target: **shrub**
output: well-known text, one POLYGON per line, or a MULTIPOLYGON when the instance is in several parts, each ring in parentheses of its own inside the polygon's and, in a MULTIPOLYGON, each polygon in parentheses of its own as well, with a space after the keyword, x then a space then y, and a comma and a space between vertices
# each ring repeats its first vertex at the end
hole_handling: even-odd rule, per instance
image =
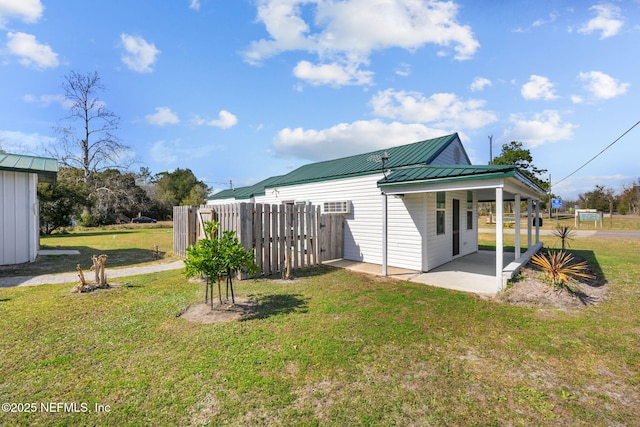
POLYGON ((582 261, 576 262, 574 256, 564 251, 557 251, 544 254, 535 254, 530 261, 541 268, 553 286, 559 289, 565 289, 575 294, 575 290, 572 283, 576 278, 590 279, 594 277, 588 272, 589 268, 586 261, 582 261))
POLYGON ((553 235, 561 239, 562 247, 562 251, 566 250, 565 249, 565 244, 568 248, 569 244, 569 240, 571 240, 574 234, 574 230, 569 226, 557 225, 554 231, 553 230, 553 235))
MULTIPOLYGON (((230 288, 232 303, 235 304, 233 289, 232 275, 238 272, 254 274, 259 271, 259 267, 255 264, 255 257, 252 250, 245 249, 235 235, 235 231, 228 230, 223 232, 222 237, 218 235, 219 224, 213 220, 204 225, 205 237, 186 250, 185 268, 184 272, 187 277, 200 277, 204 276, 207 280, 205 298, 207 303, 207 296, 213 280, 217 279, 219 301, 222 305, 220 283, 221 277, 226 276, 227 290, 227 297, 230 288)), ((211 289, 211 303, 213 306, 213 289, 211 289)))

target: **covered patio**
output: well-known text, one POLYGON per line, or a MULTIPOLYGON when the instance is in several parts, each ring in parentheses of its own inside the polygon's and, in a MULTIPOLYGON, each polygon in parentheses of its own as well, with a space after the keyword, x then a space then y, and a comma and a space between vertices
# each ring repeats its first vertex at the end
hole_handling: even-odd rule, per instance
MULTIPOLYGON (((483 255, 478 251, 476 259, 468 256, 454 258, 449 262, 425 273, 436 273, 442 269, 451 269, 473 275, 477 270, 481 276, 487 277, 486 263, 493 264, 492 275, 492 290, 485 285, 481 287, 484 293, 495 293, 501 291, 507 283, 541 246, 539 225, 540 201, 547 193, 514 166, 506 165, 470 166, 420 166, 394 170, 377 183, 383 194, 383 216, 382 220, 383 234, 381 276, 389 276, 387 234, 388 224, 387 197, 416 193, 459 191, 474 191, 478 202, 495 202, 496 238, 496 252, 492 256, 493 260, 484 259, 480 262, 472 262, 483 255), (514 221, 515 243, 515 253, 505 254, 503 233, 505 221, 504 216, 504 203, 513 201, 513 216, 519 220, 514 221), (526 201, 527 227, 526 245, 523 251, 523 242, 521 236, 521 205, 526 201)), ((453 276, 447 275, 447 280, 455 282, 453 276)), ((478 234, 477 223, 475 229, 478 234)))
MULTIPOLYGON (((386 277, 426 284, 437 287, 485 295, 493 295, 497 293, 495 285, 495 252, 489 251, 478 251, 478 252, 458 258, 428 272, 424 272, 393 267, 388 267, 386 277)), ((379 276, 383 276, 381 265, 340 259, 323 262, 323 264, 352 271, 379 276)), ((507 265, 513 257, 513 253, 504 253, 503 262, 507 265)))

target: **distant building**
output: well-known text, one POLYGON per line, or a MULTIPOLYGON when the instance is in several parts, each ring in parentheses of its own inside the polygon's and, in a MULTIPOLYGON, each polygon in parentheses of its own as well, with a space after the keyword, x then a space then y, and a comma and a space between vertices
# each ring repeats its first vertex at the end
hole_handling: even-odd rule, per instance
POLYGON ((0 153, 0 265, 16 264, 35 261, 39 247, 39 205, 37 197, 37 182, 54 182, 58 171, 57 159, 36 157, 4 153, 0 153))

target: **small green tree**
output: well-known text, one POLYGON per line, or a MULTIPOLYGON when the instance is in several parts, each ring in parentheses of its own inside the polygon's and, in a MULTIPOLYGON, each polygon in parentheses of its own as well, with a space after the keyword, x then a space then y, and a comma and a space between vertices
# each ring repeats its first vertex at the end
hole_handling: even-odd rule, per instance
POLYGON ((235 235, 235 231, 226 230, 219 241, 220 257, 226 276, 226 298, 228 299, 229 289, 231 293, 232 304, 235 304, 232 279, 233 275, 239 272, 253 274, 259 271, 259 267, 254 263, 255 257, 252 251, 244 248, 235 235))
POLYGON ((260 268, 254 263, 255 258, 253 252, 244 248, 235 235, 235 231, 228 230, 223 232, 221 237, 218 236, 219 223, 210 220, 204 224, 205 237, 186 249, 185 268, 184 272, 187 277, 204 277, 206 281, 205 303, 209 300, 208 296, 211 295, 210 301, 213 309, 213 280, 217 280, 219 301, 222 305, 221 286, 220 282, 223 276, 226 276, 227 286, 227 300, 229 291, 231 288, 232 304, 236 304, 233 291, 232 275, 237 272, 256 273, 260 268))

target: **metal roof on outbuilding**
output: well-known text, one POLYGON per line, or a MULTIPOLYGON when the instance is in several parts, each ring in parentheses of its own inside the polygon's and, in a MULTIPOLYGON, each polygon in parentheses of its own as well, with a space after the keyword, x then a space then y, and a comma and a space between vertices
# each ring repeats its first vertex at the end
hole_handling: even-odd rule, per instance
POLYGON ((53 182, 58 173, 58 164, 56 159, 52 158, 30 156, 5 153, 0 153, 0 170, 16 172, 31 173, 37 174, 41 182, 53 182))
POLYGON ((247 199, 265 194, 265 188, 269 186, 273 182, 280 178, 282 176, 274 176, 266 179, 255 184, 254 185, 223 190, 209 197, 208 200, 217 200, 230 199, 232 198, 236 200, 247 199))

